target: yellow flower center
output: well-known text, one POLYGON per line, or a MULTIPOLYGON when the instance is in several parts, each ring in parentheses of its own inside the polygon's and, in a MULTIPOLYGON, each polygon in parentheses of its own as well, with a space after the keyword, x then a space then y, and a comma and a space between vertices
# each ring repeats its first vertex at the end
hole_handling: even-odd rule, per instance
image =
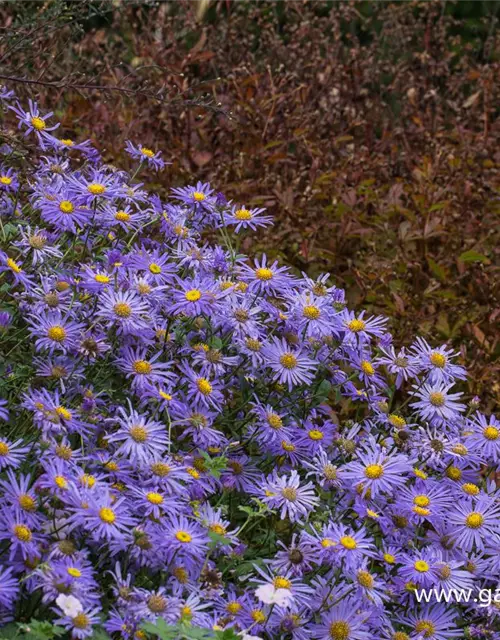
POLYGON ((226 531, 225 527, 217 523, 213 523, 215 524, 210 525, 209 530, 218 535, 225 535, 226 531))
POLYGON ((151 468, 152 472, 156 475, 160 477, 164 477, 168 475, 171 471, 171 467, 168 464, 160 462, 159 462, 151 464, 151 468))
POLYGON ((436 367, 440 368, 444 368, 446 364, 446 358, 445 356, 438 352, 433 352, 430 356, 430 360, 432 364, 436 367))
POLYGON ((147 603, 149 608, 151 612, 156 613, 162 613, 166 608, 167 604, 166 599, 159 595, 151 595, 148 599, 147 603))
POLYGON ((126 303, 120 302, 121 303, 116 303, 113 308, 116 315, 123 318, 129 318, 132 313, 132 309, 130 305, 126 303))
POLYGON ((150 363, 144 360, 138 360, 134 362, 133 367, 135 373, 142 375, 146 375, 151 373, 152 369, 152 367, 150 363))
POLYGON ((455 454, 463 456, 467 455, 468 451, 467 447, 460 443, 455 445, 454 445, 452 450, 455 454))
POLYGON ((455 481, 461 480, 462 476, 462 472, 459 468, 454 466, 450 466, 446 471, 446 473, 447 477, 455 481))
POLYGON ((345 548, 349 550, 353 550, 357 548, 357 544, 354 538, 350 536, 342 536, 339 541, 341 545, 345 548))
POLYGON ((372 589, 374 584, 374 579, 368 572, 361 570, 359 572, 358 570, 357 578, 360 585, 368 589, 372 589))
POLYGON ((68 487, 68 483, 66 479, 62 476, 58 475, 54 477, 54 481, 58 488, 62 489, 66 489, 68 487))
POLYGON ((87 186, 87 190, 93 195, 99 195, 103 194, 106 190, 105 186, 99 183, 92 183, 87 186))
POLYGON ((405 427, 406 426, 406 422, 404 418, 395 414, 390 414, 388 417, 390 423, 395 427, 399 429, 401 429, 405 427))
POLYGON ((379 464, 374 464, 367 466, 365 469, 365 476, 369 479, 378 479, 383 476, 384 472, 383 466, 379 464))
POLYGON ((22 542, 27 542, 31 541, 32 537, 32 532, 27 526, 23 525, 15 525, 13 531, 16 538, 22 542))
POLYGON ((270 427, 275 430, 279 430, 283 427, 283 423, 281 417, 276 414, 270 413, 268 414, 267 415, 267 420, 270 427))
POLYGON ((350 626, 347 621, 338 620, 331 623, 329 629, 329 633, 332 640, 349 640, 350 636, 350 626))
POLYGON ((0 176, 0 183, 7 186, 11 184, 13 179, 8 176, 0 176))
POLYGON ((147 500, 152 504, 155 505, 161 505, 164 501, 164 499, 162 495, 156 492, 148 492, 146 495, 147 500))
POLYGON ((187 301, 191 302, 195 302, 199 300, 202 296, 202 294, 200 290, 196 289, 191 289, 185 293, 185 297, 187 301))
POLYGON ((140 425, 133 425, 129 431, 130 436, 135 442, 140 443, 145 443, 148 439, 148 433, 146 428, 140 425))
POLYGON ((484 517, 481 513, 477 512, 472 512, 467 515, 465 523, 468 528, 479 529, 483 525, 484 521, 484 517))
POLYGON ((55 410, 57 414, 57 415, 66 420, 71 420, 72 416, 71 412, 64 407, 62 406, 58 406, 55 410))
POLYGON ((235 219, 243 221, 252 219, 252 215, 250 211, 245 208, 241 208, 243 209, 238 209, 235 213, 235 219))
POLYGON ((200 475, 200 473, 195 469, 191 467, 190 467, 185 470, 195 479, 199 479, 200 475))
POLYGON ((415 514, 422 516, 422 517, 429 516, 431 512, 429 509, 423 507, 415 506, 412 509, 415 514))
POLYGON ((424 638, 432 638, 435 633, 435 627, 434 623, 430 620, 419 620, 415 626, 415 631, 418 633, 423 633, 424 638))
POLYGON ((297 498, 297 492, 295 488, 291 487, 285 487, 281 492, 283 497, 288 501, 294 502, 297 498))
POLYGON ((117 211, 114 216, 116 220, 123 222, 127 222, 130 220, 131 216, 127 212, 123 211, 117 211))
POLYGON ((323 548, 329 548, 337 545, 337 543, 333 540, 329 538, 325 538, 321 540, 321 543, 320 543, 323 548))
POLYGON ((391 640, 410 640, 409 636, 406 633, 402 632, 397 632, 395 633, 394 633, 391 640))
POLYGON ((204 201, 206 198, 205 194, 202 192, 195 191, 192 195, 195 201, 200 202, 204 201))
POLYGON ((261 624, 262 623, 266 621, 266 616, 262 610, 258 609, 251 611, 251 616, 254 622, 261 624))
POLYGON ((303 316, 308 319, 311 320, 315 320, 319 318, 321 314, 321 313, 320 309, 316 306, 312 305, 308 305, 303 308, 303 316))
POLYGON ((74 146, 74 141, 70 139, 61 139, 60 142, 64 145, 70 147, 74 146))
POLYGON ((34 499, 30 496, 26 494, 21 494, 18 498, 18 502, 21 508, 22 509, 26 511, 34 511, 36 508, 36 503, 34 499))
POLYGON ((316 441, 321 440, 324 438, 324 434, 320 430, 314 429, 315 430, 310 430, 308 436, 309 434, 310 439, 316 441))
POLYGON ((94 476, 90 474, 83 474, 80 478, 80 483, 84 486, 90 488, 92 488, 95 484, 96 480, 94 476))
POLYGON ((256 278, 262 281, 268 281, 272 279, 274 274, 273 273, 271 269, 262 267, 263 268, 258 268, 255 272, 256 278))
POLYGON ((106 275, 102 274, 97 274, 94 279, 95 279, 96 282, 103 284, 107 284, 110 282, 110 278, 106 275))
POLYGON ((64 200, 60 202, 59 207, 60 211, 67 214, 71 213, 74 211, 74 207, 71 201, 67 200, 64 200))
POLYGON ((151 263, 149 267, 149 270, 151 273, 156 275, 161 273, 162 271, 161 266, 155 263, 151 263))
POLYGON ((169 394, 161 390, 159 392, 160 397, 167 401, 171 401, 173 397, 169 394))
POLYGON ((281 445, 284 451, 288 452, 292 452, 296 450, 296 448, 294 444, 285 440, 284 439, 281 443, 281 445))
POLYGON ((294 369, 297 365, 297 359, 292 353, 288 352, 283 354, 280 358, 280 364, 284 367, 289 370, 294 369))
POLYGON ((273 580, 273 584, 276 590, 277 589, 285 589, 290 590, 292 586, 292 582, 284 577, 278 576, 273 580))
POLYGON ((79 578, 82 575, 80 570, 74 567, 68 567, 67 569, 67 573, 71 576, 75 578, 79 578))
POLYGON ((433 406, 438 407, 442 407, 445 403, 445 399, 444 395, 440 392, 432 392, 429 397, 430 402, 433 406))
POLYGON ((375 370, 373 366, 369 361, 363 360, 361 363, 361 368, 364 373, 369 376, 373 376, 375 372, 375 370))
POLYGON ((230 614, 235 615, 241 610, 242 606, 241 604, 235 601, 232 601, 227 604, 226 609, 230 614))
POLYGON ((73 626, 76 628, 81 629, 85 629, 89 626, 90 622, 89 618, 84 612, 77 614, 76 616, 72 618, 73 626))
POLYGON ((414 563, 414 566, 415 570, 421 573, 426 573, 429 569, 429 567, 428 563, 422 560, 419 560, 414 563))
POLYGON ((188 543, 192 541, 192 537, 188 532, 182 531, 178 531, 175 535, 176 538, 179 542, 184 543, 188 543))
POLYGON ((483 436, 488 440, 492 441, 496 441, 499 437, 500 435, 500 431, 495 427, 491 425, 488 425, 483 431, 483 436))
POLYGON ((12 259, 8 258, 6 262, 8 267, 13 271, 13 272, 18 273, 22 272, 22 268, 12 259))
POLYGON ((363 320, 357 319, 352 319, 347 325, 347 326, 352 332, 356 333, 361 331, 365 329, 366 324, 363 320))
POLYGON ((480 493, 480 489, 476 484, 470 483, 465 483, 462 487, 463 491, 469 495, 477 495, 480 493))
POLYGON ((64 341, 66 337, 66 331, 61 325, 56 325, 49 328, 47 334, 48 338, 56 342, 60 343, 64 341))
POLYGON ((212 392, 212 386, 209 381, 205 378, 198 378, 196 383, 199 391, 204 395, 206 396, 211 394, 212 392))
POLYGON ((192 616, 192 612, 191 608, 187 605, 186 605, 182 607, 181 612, 181 616, 184 618, 190 617, 192 616))
POLYGON ((417 497, 416 495, 413 501, 415 505, 421 507, 425 507, 429 506, 430 502, 430 499, 425 495, 418 495, 417 497))
POLYGON ((145 156, 149 158, 155 157, 153 156, 155 155, 154 153, 151 149, 144 147, 141 148, 141 153, 145 156))
POLYGON ((46 128, 46 124, 44 120, 37 116, 35 116, 31 118, 31 124, 35 130, 40 131, 44 130, 46 128))
POLYGON ((394 555, 389 553, 385 553, 383 556, 384 559, 386 563, 390 564, 394 564, 396 560, 394 555))
POLYGON ((101 521, 107 524, 112 524, 116 521, 116 516, 114 512, 111 508, 105 507, 100 509, 99 514, 101 521))

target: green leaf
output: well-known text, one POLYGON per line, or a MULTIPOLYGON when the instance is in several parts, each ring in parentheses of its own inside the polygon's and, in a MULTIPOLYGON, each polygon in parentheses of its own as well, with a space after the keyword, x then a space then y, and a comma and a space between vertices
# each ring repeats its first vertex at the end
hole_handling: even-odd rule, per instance
POLYGON ((212 531, 208 531, 208 534, 211 540, 210 547, 214 547, 218 544, 226 545, 230 545, 232 541, 228 538, 222 535, 212 531))
POLYGON ((429 267, 432 272, 439 280, 444 282, 447 277, 447 273, 445 269, 440 265, 434 261, 431 257, 428 257, 427 260, 429 267))
POLYGON ((146 632, 158 637, 162 640, 175 640, 178 636, 178 627, 174 625, 167 624, 162 618, 158 618, 157 622, 153 623, 147 622, 142 625, 142 629, 146 632))
POLYGON ((463 262, 467 263, 476 262, 480 262, 485 264, 489 264, 490 262, 489 258, 483 254, 480 253, 474 250, 470 250, 461 254, 458 259, 463 262))

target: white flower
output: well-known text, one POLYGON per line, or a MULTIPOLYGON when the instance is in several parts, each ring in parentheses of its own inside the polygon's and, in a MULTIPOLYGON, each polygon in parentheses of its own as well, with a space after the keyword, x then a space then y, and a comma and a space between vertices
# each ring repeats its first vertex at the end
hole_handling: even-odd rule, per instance
POLYGON ((68 596, 61 593, 56 599, 56 603, 61 609, 65 615, 73 618, 83 611, 83 607, 81 602, 78 599, 71 595, 68 596))
POLYGON ((279 607, 285 607, 289 606, 293 599, 293 597, 289 590, 285 589, 277 589, 271 584, 266 584, 257 588, 255 594, 259 600, 267 604, 275 604, 279 607))
POLYGON ((255 636, 247 634, 244 632, 243 632, 239 634, 242 639, 243 640, 261 640, 263 639, 258 636, 255 636))

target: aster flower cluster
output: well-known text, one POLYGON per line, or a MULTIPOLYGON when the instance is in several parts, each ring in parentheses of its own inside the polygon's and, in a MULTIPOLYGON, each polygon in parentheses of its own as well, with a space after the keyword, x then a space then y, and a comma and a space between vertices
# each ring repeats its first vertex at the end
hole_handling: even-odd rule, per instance
MULTIPOLYGON (((1 163, 0 337, 3 369, 0 391, 0 625, 32 616, 63 626, 70 638, 90 638, 97 628, 114 638, 146 638, 150 624, 178 624, 258 638, 305 640, 443 640, 468 637, 498 638, 499 604, 417 602, 416 588, 496 588, 499 574, 500 506, 495 476, 500 464, 500 421, 479 412, 476 400, 468 406, 456 386, 467 377, 456 352, 418 338, 404 349, 394 347, 387 319, 348 309, 344 293, 324 274, 312 280, 263 255, 251 260, 237 251, 240 234, 272 223, 262 209, 235 205, 204 182, 172 190, 163 200, 126 172, 105 165, 90 143, 57 138, 58 125, 32 101, 26 111, 8 91, 3 94, 5 111, 16 118, 25 140, 38 146, 29 169, 18 165, 8 151, 1 163), (216 232, 221 244, 207 242, 216 232)), ((129 142, 126 149, 140 170, 163 169, 159 153, 129 142)))

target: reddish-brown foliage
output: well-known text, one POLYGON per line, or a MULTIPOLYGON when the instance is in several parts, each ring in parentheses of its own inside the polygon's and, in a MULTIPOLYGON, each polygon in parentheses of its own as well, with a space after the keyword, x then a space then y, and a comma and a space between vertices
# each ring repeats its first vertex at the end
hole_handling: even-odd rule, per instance
POLYGON ((499 100, 500 42, 495 15, 479 17, 472 24, 453 3, 434 2, 372 3, 290 2, 228 2, 212 2, 204 16, 197 15, 200 4, 181 1, 156 6, 109 3, 105 16, 84 22, 85 31, 77 36, 68 28, 32 37, 31 59, 22 48, 8 56, 12 73, 62 86, 80 82, 156 91, 163 87, 162 103, 149 96, 42 86, 23 87, 49 107, 57 109, 66 131, 82 136, 89 132, 111 162, 120 154, 127 137, 160 150, 174 163, 160 178, 165 187, 195 179, 208 180, 242 204, 267 206, 277 222, 272 230, 247 239, 245 249, 279 254, 300 270, 315 274, 326 269, 347 290, 350 301, 392 318, 391 326, 398 338, 408 343, 417 332, 437 343, 448 340, 458 348, 471 373, 469 392, 488 396, 491 405, 500 398, 498 257, 499 253, 499 100), (195 106, 206 91, 222 109, 195 106))

